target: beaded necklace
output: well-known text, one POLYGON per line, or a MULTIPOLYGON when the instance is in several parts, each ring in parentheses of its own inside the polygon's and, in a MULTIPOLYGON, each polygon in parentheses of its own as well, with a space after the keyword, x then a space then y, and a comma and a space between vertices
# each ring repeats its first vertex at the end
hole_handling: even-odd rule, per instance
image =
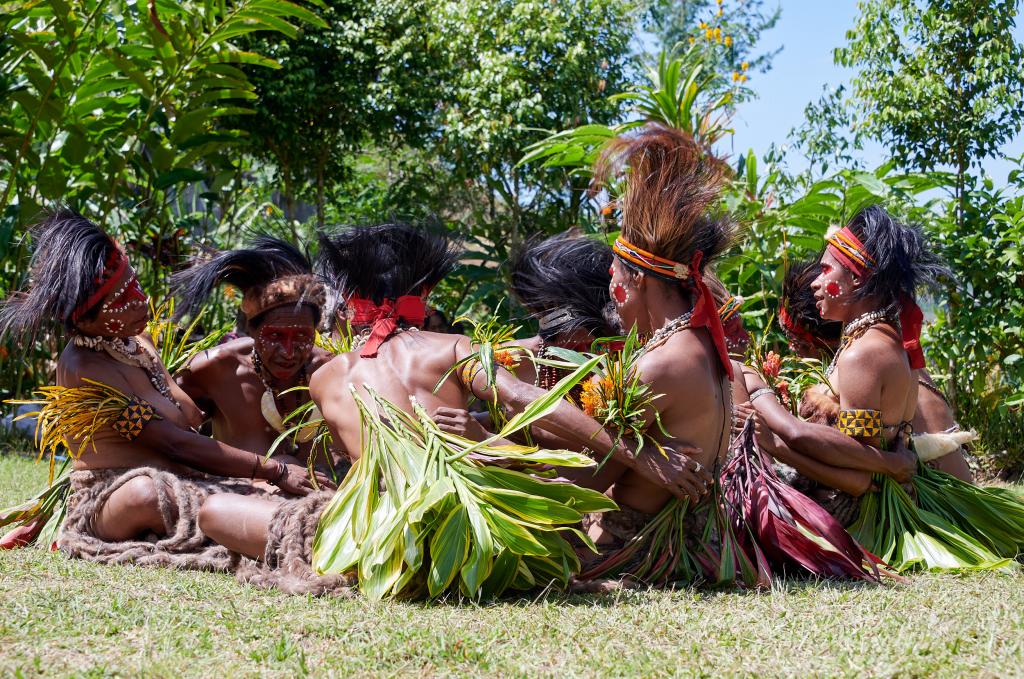
POLYGON ((181 404, 173 397, 164 374, 163 368, 156 356, 150 353, 148 349, 134 337, 129 338, 92 336, 75 334, 72 339, 73 345, 97 351, 103 351, 120 363, 133 367, 141 368, 146 374, 153 387, 181 411, 181 404))
POLYGON ((673 335, 689 328, 692 315, 692 311, 683 314, 671 320, 652 334, 640 350, 639 356, 642 356, 651 351, 661 346, 673 335))
POLYGON ((877 324, 885 322, 898 326, 898 321, 894 318, 892 310, 870 311, 845 324, 840 345, 826 371, 825 376, 830 377, 837 366, 839 358, 844 350, 854 341, 864 335, 868 329, 877 324))

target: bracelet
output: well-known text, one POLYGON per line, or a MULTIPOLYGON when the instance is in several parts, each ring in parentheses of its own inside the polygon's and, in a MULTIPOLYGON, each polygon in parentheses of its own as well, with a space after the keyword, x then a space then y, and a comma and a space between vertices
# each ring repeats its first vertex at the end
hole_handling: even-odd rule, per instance
POLYGON ((768 387, 764 387, 756 390, 748 397, 748 402, 752 403, 758 398, 765 395, 770 394, 774 396, 778 401, 778 398, 773 388, 768 387))
POLYGON ((250 479, 255 479, 255 475, 259 466, 260 460, 259 456, 254 454, 254 463, 251 472, 250 479))
POLYGON ((278 461, 280 467, 280 471, 276 477, 271 483, 276 485, 287 475, 288 469, 286 464, 282 462, 278 461))

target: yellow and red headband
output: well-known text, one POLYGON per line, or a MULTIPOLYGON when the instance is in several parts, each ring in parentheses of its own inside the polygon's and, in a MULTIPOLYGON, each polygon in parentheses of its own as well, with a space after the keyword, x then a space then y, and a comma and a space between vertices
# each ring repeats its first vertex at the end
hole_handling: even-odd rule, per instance
POLYGON ((637 247, 627 241, 620 235, 613 244, 613 253, 626 263, 652 273, 661 278, 680 283, 692 280, 698 294, 690 320, 690 328, 707 327, 720 359, 723 368, 730 380, 733 379, 732 363, 729 357, 723 326, 711 292, 703 280, 700 267, 703 257, 702 250, 695 250, 688 265, 661 257, 637 247))
POLYGON ((876 262, 867 252, 863 244, 853 233, 849 227, 843 227, 827 239, 827 250, 848 269, 858 276, 863 276, 868 269, 876 262))

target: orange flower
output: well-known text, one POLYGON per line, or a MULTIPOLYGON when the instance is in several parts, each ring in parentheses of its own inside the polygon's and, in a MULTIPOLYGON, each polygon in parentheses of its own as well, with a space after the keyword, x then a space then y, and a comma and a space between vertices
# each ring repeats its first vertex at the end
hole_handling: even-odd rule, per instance
POLYGON ((506 349, 504 350, 499 350, 494 353, 494 356, 496 363, 509 370, 511 370, 519 366, 520 362, 519 351, 506 349))
POLYGON ((583 384, 582 393, 580 398, 584 413, 591 417, 601 416, 606 408, 606 396, 612 389, 612 382, 610 378, 606 376, 599 380, 589 380, 583 384))
POLYGON ((773 351, 770 351, 762 362, 762 371, 765 375, 773 378, 778 377, 781 366, 781 357, 773 351))
POLYGON ((236 290, 233 286, 229 285, 224 287, 224 294, 227 299, 234 299, 236 296, 236 290))
POLYGON ((791 407, 791 398, 789 390, 789 384, 785 381, 780 381, 776 387, 784 406, 788 408, 791 407))

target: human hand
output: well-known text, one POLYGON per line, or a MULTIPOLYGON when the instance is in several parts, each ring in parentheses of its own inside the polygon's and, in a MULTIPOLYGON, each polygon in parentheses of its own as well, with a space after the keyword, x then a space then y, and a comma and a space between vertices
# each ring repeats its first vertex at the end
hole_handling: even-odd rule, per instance
POLYGON ((666 450, 667 457, 659 452, 648 450, 642 451, 635 458, 635 471, 646 479, 659 486, 668 490, 679 499, 688 498, 694 505, 707 493, 713 481, 711 474, 696 458, 703 450, 691 446, 673 445, 666 450))
MULTIPOLYGON (((279 463, 283 468, 278 477, 270 482, 287 493, 300 496, 308 495, 316 490, 306 468, 299 465, 279 463)), ((319 486, 330 489, 337 488, 329 478, 319 472, 315 472, 316 481, 319 486)))
POLYGON ((442 406, 433 411, 432 417, 442 431, 457 435, 473 441, 482 441, 491 436, 476 419, 465 409, 450 408, 442 406))
POLYGON ((918 458, 916 453, 908 448, 900 438, 897 448, 887 454, 883 454, 889 468, 886 474, 901 484, 910 483, 917 471, 918 458))

